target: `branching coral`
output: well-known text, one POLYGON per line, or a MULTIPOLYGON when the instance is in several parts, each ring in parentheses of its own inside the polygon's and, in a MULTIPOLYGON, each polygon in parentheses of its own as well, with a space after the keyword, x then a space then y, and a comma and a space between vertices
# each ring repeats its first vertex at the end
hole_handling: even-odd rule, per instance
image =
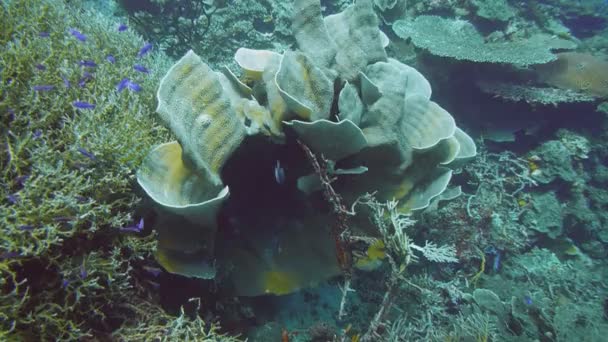
POLYGON ((65 8, 52 2, 44 2, 37 5, 24 1, 15 1, 3 10, 12 35, 3 41, 1 89, 3 96, 2 111, 7 114, 3 123, 4 136, 2 157, 3 175, 1 218, 6 229, 2 230, 2 249, 26 255, 41 255, 48 247, 60 245, 62 240, 81 232, 92 233, 104 227, 118 228, 130 223, 132 219, 129 212, 138 199, 131 193, 133 166, 140 163, 143 151, 153 139, 163 138, 163 132, 153 121, 140 119, 148 117, 152 104, 149 92, 138 94, 127 91, 118 94, 114 87, 122 78, 129 76, 147 90, 165 67, 166 60, 159 57, 147 57, 146 61, 154 65, 152 74, 146 77, 131 70, 137 51, 143 42, 132 33, 116 31, 116 24, 94 15, 64 18, 65 8), (69 33, 72 27, 86 27, 87 42, 81 42, 69 33), (72 105, 73 101, 88 101, 97 105, 94 110, 79 110, 72 105), (80 66, 81 62, 90 59, 96 61, 97 68, 80 66), (118 60, 115 64, 105 60, 107 55, 115 55, 118 60), (35 91, 41 85, 50 85, 52 89, 35 91))
POLYGON ((202 1, 180 0, 159 2, 150 6, 133 6, 134 1, 122 1, 124 7, 129 14, 134 26, 141 32, 145 32, 146 38, 164 47, 170 56, 178 58, 191 49, 202 55, 206 55, 206 60, 213 66, 219 66, 231 63, 229 57, 235 50, 244 45, 254 48, 271 48, 277 45, 286 45, 290 42, 284 38, 291 34, 289 20, 293 6, 291 2, 272 0, 256 1, 252 0, 236 1, 202 1))
MULTIPOLYGON (((147 53, 143 39, 129 30, 119 30, 119 23, 88 11, 76 2, 17 0, 0 4, 0 109, 2 138, 0 156, 0 309, 1 313, 0 334, 4 340, 64 340, 105 339, 118 329, 125 330, 141 324, 147 316, 132 308, 142 304, 154 308, 157 313, 163 312, 148 296, 154 286, 153 276, 135 277, 146 264, 152 265, 153 237, 143 240, 123 234, 142 232, 144 224, 133 212, 141 199, 133 190, 135 183, 134 170, 154 141, 167 140, 168 134, 150 115, 154 109, 154 89, 169 62, 165 55, 154 51, 147 53)), ((170 329, 170 317, 165 315, 166 321, 156 321, 157 325, 170 329)), ((189 327, 184 324, 173 327, 176 334, 180 334, 189 327)), ((204 331, 209 337, 216 333, 212 331, 204 331)), ((126 333, 121 336, 126 340, 132 340, 126 333)))

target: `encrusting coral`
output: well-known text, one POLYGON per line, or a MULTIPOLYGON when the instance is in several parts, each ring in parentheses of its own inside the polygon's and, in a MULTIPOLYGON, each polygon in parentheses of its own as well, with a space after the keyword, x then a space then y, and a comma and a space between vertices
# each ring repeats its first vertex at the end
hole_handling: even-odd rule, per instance
MULTIPOLYGON (((158 91, 159 113, 179 141, 158 147, 149 155, 138 173, 140 183, 162 209, 162 216, 173 215, 183 228, 173 233, 159 224, 161 250, 167 246, 162 231, 174 236, 171 252, 157 259, 170 272, 206 278, 211 273, 197 274, 187 265, 208 265, 214 258, 239 295, 285 294, 340 273, 334 244, 327 236, 333 218, 324 210, 319 210, 309 167, 301 156, 297 142, 310 147, 312 153, 330 158, 353 172, 333 170, 342 175, 335 186, 349 206, 367 192, 375 192, 379 201, 394 199, 401 201, 398 210, 405 213, 424 208, 445 191, 452 174, 451 167, 476 155, 473 140, 457 127, 451 115, 430 99, 431 91, 428 81, 413 68, 387 57, 384 51, 385 37, 380 31, 371 1, 356 1, 343 12, 322 18, 319 0, 302 0, 295 3, 293 29, 300 51, 275 52, 239 49, 235 57, 245 76, 242 81, 232 78, 232 72, 212 72, 194 52, 190 51, 167 73, 158 91), (252 185, 248 173, 257 174, 256 165, 282 156, 273 152, 282 150, 291 151, 287 184, 278 174, 284 171, 278 161, 275 167, 275 183, 258 177, 252 185), (215 252, 201 240, 201 231, 216 232, 237 234, 238 243, 216 240, 223 247, 215 252), (223 224, 216 226, 210 206, 225 186, 225 206, 216 216, 223 224), (264 194, 287 197, 267 199, 269 203, 284 202, 286 212, 265 207, 264 194), (200 212, 209 223, 201 225, 182 221, 200 212), (178 200, 171 203, 156 195, 160 193, 178 200), (259 197, 254 208, 249 201, 256 199, 256 192, 259 197), (243 103, 256 110, 253 116, 243 103), (253 122, 266 129, 252 129, 253 122), (274 129, 264 123, 276 123, 274 129)), ((366 230, 366 224, 353 224, 352 230, 366 230)), ((213 246, 214 233, 203 236, 213 246)))

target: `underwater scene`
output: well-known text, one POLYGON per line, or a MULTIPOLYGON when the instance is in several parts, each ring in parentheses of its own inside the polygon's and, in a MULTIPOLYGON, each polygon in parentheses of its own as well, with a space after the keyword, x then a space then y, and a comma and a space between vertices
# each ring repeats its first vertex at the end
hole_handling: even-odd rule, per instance
POLYGON ((483 342, 504 341, 608 341, 608 0, 0 0, 0 341, 402 342, 407 341, 483 342))

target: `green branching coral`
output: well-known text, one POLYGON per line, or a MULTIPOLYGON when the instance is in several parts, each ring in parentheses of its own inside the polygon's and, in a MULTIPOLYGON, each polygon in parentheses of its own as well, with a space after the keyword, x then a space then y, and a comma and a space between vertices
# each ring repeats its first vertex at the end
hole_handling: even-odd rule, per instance
MULTIPOLYGON (((0 339, 5 340, 58 340, 107 339, 116 332, 122 340, 137 340, 135 328, 146 322, 153 324, 154 331, 172 331, 165 336, 181 336, 192 329, 188 323, 178 324, 150 299, 150 290, 154 288, 153 276, 141 277, 143 265, 152 265, 151 257, 156 244, 152 235, 144 239, 122 234, 120 229, 140 220, 133 213, 141 198, 133 191, 135 184, 134 170, 154 141, 167 140, 169 134, 154 120, 155 88, 171 61, 157 51, 137 56, 145 41, 131 30, 118 31, 119 23, 88 11, 74 2, 69 5, 53 0, 17 0, 0 2, 0 129, 2 136, 0 155, 0 300, 0 339), (150 321, 151 314, 157 314, 162 320, 150 321), (139 311, 140 306, 148 308, 148 312, 139 311)), ((220 336, 215 325, 208 326, 199 319, 195 321, 201 336, 220 336)))
POLYGON ((15 252, 24 256, 41 255, 51 246, 58 246, 66 238, 82 232, 91 233, 103 228, 117 228, 131 223, 130 211, 137 199, 132 193, 133 169, 141 161, 143 153, 154 140, 167 136, 153 120, 147 120, 153 108, 153 85, 166 68, 167 60, 156 54, 139 61, 134 58, 144 42, 131 32, 116 32, 117 24, 91 14, 79 16, 66 16, 68 9, 54 2, 14 1, 2 9, 5 36, 1 42, 3 52, 0 56, 2 62, 0 90, 2 94, 3 130, 2 177, 0 216, 4 229, 0 232, 1 250, 15 252), (140 94, 129 91, 117 92, 116 85, 126 76, 145 89, 140 94), (135 63, 145 64, 153 71, 149 76, 132 70, 135 63), (85 101, 96 106, 93 110, 77 109, 74 101, 85 101), (88 39, 83 43, 69 33, 76 28, 88 39), (94 68, 82 66, 83 61, 92 61, 98 65, 94 68), (105 60, 108 55, 115 56, 115 64, 105 60))
MULTIPOLYGON (((154 340, 166 342, 175 341, 225 342, 237 342, 243 340, 219 332, 220 327, 216 324, 209 324, 205 322, 199 317, 191 318, 186 314, 182 308, 178 317, 169 316, 159 308, 143 302, 139 307, 132 307, 142 316, 148 318, 137 322, 137 326, 128 326, 119 330, 114 333, 113 337, 122 341, 150 341, 154 340)), ((197 307, 200 306, 200 300, 194 299, 190 301, 197 302, 197 307)))
POLYGON ((434 55, 475 62, 500 63, 505 63, 523 66, 546 63, 557 58, 550 50, 555 49, 572 49, 576 46, 573 42, 541 34, 536 34, 524 39, 493 41, 486 41, 471 23, 463 20, 456 20, 426 15, 417 17, 413 20, 399 20, 394 23, 393 29, 398 36, 404 39, 410 39, 415 46, 427 50, 434 55))

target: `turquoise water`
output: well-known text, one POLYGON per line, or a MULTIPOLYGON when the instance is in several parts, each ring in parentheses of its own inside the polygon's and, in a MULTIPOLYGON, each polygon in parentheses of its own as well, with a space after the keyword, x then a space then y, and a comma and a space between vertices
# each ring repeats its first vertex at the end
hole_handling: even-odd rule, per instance
POLYGON ((0 341, 604 341, 608 328, 608 214, 608 8, 605 1, 416 0, 294 1, 85 0, 0 0, 0 170, 0 341))

